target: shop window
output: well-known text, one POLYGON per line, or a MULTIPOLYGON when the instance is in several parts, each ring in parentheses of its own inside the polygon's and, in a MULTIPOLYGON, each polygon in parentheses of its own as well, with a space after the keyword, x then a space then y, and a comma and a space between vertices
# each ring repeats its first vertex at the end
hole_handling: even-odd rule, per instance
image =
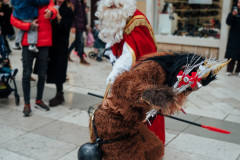
POLYGON ((156 34, 165 35, 196 37, 207 38, 214 38, 219 39, 220 37, 221 22, 222 4, 222 0, 155 0, 155 20, 154 29, 156 34))

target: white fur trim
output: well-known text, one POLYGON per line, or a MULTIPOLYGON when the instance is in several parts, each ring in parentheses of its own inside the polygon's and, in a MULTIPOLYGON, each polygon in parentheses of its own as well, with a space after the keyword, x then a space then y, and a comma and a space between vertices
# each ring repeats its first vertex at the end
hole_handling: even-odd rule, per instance
POLYGON ((123 48, 123 52, 122 54, 117 60, 113 67, 112 71, 109 75, 107 79, 107 85, 110 80, 111 80, 112 84, 113 83, 117 76, 124 72, 125 71, 129 71, 132 65, 132 56, 130 51, 128 47, 127 46, 126 42, 125 41, 123 48))

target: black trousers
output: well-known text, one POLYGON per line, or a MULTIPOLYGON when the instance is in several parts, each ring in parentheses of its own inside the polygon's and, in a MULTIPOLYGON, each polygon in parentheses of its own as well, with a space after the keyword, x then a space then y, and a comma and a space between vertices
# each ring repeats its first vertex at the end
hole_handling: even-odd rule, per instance
POLYGON ((32 72, 33 62, 34 58, 36 58, 37 72, 38 77, 37 88, 37 95, 36 99, 38 100, 42 100, 43 93, 45 84, 45 80, 48 63, 48 56, 49 48, 47 47, 38 47, 39 51, 38 53, 34 53, 29 51, 27 46, 24 46, 22 52, 23 71, 22 84, 23 88, 24 98, 25 104, 30 104, 30 79, 32 72))
POLYGON ((233 73, 235 65, 236 62, 237 64, 237 68, 236 66, 235 72, 238 73, 240 72, 240 60, 232 60, 228 63, 227 68, 227 72, 229 72, 233 73))
POLYGON ((84 50, 84 44, 83 31, 76 31, 75 39, 74 42, 73 42, 68 50, 69 55, 73 49, 74 49, 75 47, 78 52, 78 54, 80 58, 83 58, 84 50))

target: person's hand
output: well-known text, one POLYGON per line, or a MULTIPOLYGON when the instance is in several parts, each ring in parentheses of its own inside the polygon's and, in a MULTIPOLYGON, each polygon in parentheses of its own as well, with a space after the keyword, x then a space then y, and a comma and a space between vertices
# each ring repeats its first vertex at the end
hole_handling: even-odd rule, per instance
POLYGON ((52 12, 48 9, 46 9, 45 12, 44 18, 46 19, 50 19, 52 15, 52 12))
POLYGON ((118 75, 117 73, 112 71, 109 75, 107 79, 106 84, 109 84, 110 82, 112 85, 118 75))
POLYGON ((57 21, 60 22, 62 18, 58 10, 57 14, 56 18, 57 16, 57 21))
POLYGON ((37 30, 38 26, 39 26, 38 21, 38 19, 36 19, 32 21, 30 28, 30 30, 37 30))
POLYGON ((72 29, 71 27, 71 32, 74 33, 76 33, 76 28, 74 26, 72 29))
POLYGON ((238 13, 238 11, 234 10, 232 12, 233 17, 234 15, 235 17, 238 13))
POLYGON ((4 16, 4 12, 0 12, 0 16, 4 16))

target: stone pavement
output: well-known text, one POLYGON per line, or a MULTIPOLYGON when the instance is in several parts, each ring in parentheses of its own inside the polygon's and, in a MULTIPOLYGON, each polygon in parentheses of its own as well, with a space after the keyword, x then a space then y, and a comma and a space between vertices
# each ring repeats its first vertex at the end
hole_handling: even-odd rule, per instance
MULTIPOLYGON (((96 106, 101 100, 101 99, 87 95, 88 92, 103 95, 106 87, 106 79, 108 74, 111 70, 111 66, 105 59, 102 63, 94 60, 86 59, 90 62, 90 66, 84 66, 79 64, 79 59, 73 53, 71 56, 75 61, 69 63, 68 72, 69 81, 64 86, 66 100, 64 104, 47 112, 36 109, 32 107, 33 112, 32 116, 27 118, 22 116, 23 103, 21 81, 22 70, 21 57, 21 53, 14 51, 10 57, 13 67, 20 69, 16 78, 21 101, 19 106, 15 105, 13 93, 6 99, 0 99, 0 160, 77 160, 77 151, 80 145, 89 141, 88 128, 88 110, 89 106, 96 106)), ((178 121, 166 118, 166 131, 167 135, 166 148, 164 160, 240 160, 240 77, 234 76, 226 77, 222 71, 218 77, 217 81, 211 83, 210 86, 203 88, 189 96, 189 100, 185 107, 186 115, 180 113, 173 116, 182 118, 199 123, 224 129, 231 131, 233 133, 228 135, 213 132, 178 121)), ((55 86, 47 84, 44 93, 44 101, 48 102, 55 94, 55 86)), ((36 82, 32 82, 31 97, 31 104, 34 105, 34 99, 36 95, 36 82)), ((86 48, 86 53, 92 49, 86 48)), ((37 78, 34 74, 33 78, 37 78)))

